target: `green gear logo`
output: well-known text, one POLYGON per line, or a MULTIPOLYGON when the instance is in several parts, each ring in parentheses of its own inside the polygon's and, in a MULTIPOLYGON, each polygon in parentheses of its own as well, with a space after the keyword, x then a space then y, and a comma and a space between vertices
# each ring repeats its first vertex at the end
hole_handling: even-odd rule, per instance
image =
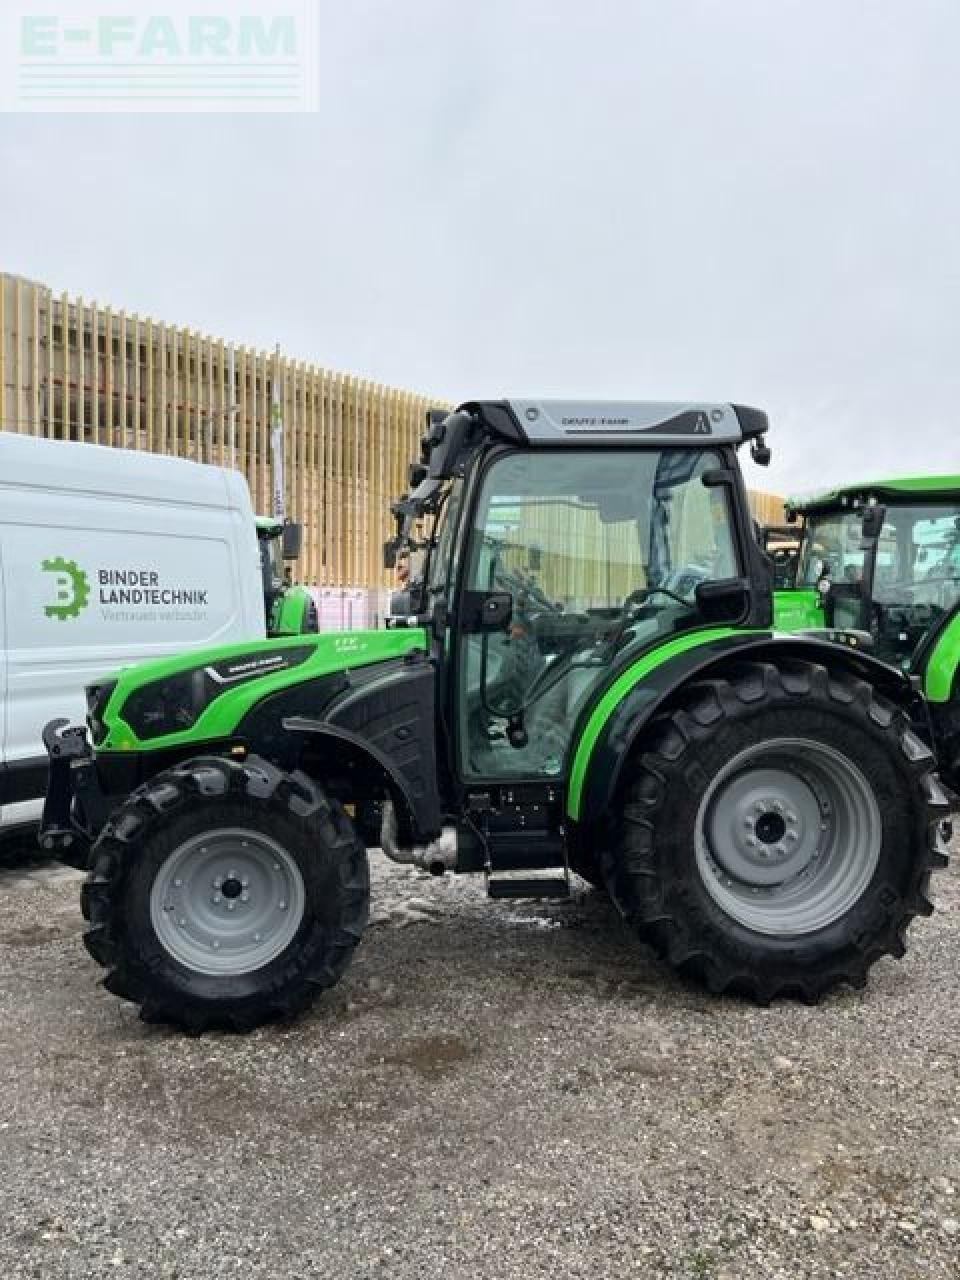
POLYGON ((89 601, 90 588, 87 576, 75 562, 61 557, 57 557, 42 561, 42 570, 56 576, 56 602, 43 607, 45 615, 62 621, 78 617, 89 601))

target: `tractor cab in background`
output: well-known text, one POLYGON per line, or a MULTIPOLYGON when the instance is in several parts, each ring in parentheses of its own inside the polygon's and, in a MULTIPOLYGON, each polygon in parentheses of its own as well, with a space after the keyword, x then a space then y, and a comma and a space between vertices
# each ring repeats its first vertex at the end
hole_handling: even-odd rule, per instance
POLYGON ((801 540, 794 581, 775 592, 775 626, 782 631, 830 630, 847 642, 867 646, 872 654, 914 678, 927 695, 940 746, 942 774, 956 787, 960 780, 960 534, 960 476, 931 476, 858 484, 787 503, 801 540))
POLYGON ((316 604, 307 587, 292 581, 291 564, 300 558, 302 543, 302 525, 269 517, 256 517, 256 525, 262 575, 267 632, 269 636, 281 636, 311 633, 318 631, 319 617, 316 604))

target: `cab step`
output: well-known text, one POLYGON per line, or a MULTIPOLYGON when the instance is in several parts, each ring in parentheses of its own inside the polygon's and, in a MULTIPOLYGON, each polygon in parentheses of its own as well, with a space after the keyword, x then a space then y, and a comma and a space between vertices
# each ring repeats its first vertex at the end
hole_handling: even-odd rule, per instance
POLYGON ((510 899, 543 898, 557 899, 568 897, 570 892, 569 880, 564 867, 545 874, 533 874, 517 875, 506 873, 491 872, 487 878, 487 886, 488 896, 492 899, 510 899))

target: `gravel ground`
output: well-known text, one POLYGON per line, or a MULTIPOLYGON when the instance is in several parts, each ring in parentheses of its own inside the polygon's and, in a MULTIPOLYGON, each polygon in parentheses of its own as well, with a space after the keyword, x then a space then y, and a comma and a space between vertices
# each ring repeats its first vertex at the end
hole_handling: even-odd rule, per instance
POLYGON ((565 905, 489 904, 478 881, 429 880, 375 856, 375 922, 344 982, 294 1027, 190 1039, 140 1023, 132 1009, 104 993, 82 947, 75 872, 21 862, 0 873, 0 1270, 4 1276, 327 1277, 669 1277, 960 1277, 960 872, 939 875, 936 916, 915 926, 907 961, 881 963, 866 994, 837 993, 816 1010, 788 1003, 761 1010, 687 989, 631 944, 602 895, 584 892, 565 905))

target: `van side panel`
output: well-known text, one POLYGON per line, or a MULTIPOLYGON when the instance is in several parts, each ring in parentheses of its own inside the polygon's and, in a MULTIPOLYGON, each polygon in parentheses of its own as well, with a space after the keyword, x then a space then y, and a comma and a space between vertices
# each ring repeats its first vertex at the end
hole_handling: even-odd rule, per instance
POLYGON ((0 805, 40 796, 45 788, 45 757, 40 736, 43 724, 57 715, 83 721, 85 685, 122 667, 187 650, 264 637, 265 624, 257 542, 249 494, 242 477, 211 467, 88 446, 35 441, 23 442, 66 452, 70 466, 64 468, 50 452, 39 469, 32 454, 7 449, 8 437, 0 436, 0 537, 5 615, 6 696, 2 698, 3 776, 0 805))

